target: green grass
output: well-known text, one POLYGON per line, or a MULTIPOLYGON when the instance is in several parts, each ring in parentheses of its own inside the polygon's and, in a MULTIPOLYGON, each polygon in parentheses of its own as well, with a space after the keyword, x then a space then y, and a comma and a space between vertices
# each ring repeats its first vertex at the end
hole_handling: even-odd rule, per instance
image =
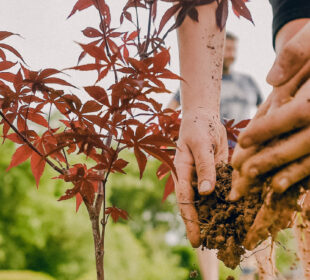
POLYGON ((9 270, 1 271, 0 269, 0 279, 3 280, 54 280, 56 279, 46 274, 38 272, 26 271, 21 271, 9 270))

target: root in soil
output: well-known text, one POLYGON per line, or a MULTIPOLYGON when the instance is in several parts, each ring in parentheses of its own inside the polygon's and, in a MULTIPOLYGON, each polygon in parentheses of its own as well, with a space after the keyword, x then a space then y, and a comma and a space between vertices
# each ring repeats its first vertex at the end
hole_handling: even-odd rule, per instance
POLYGON ((277 233, 282 229, 289 227, 295 212, 301 210, 298 203, 304 191, 302 184, 294 185, 282 194, 273 193, 270 186, 271 176, 263 177, 254 185, 250 189, 249 193, 237 202, 231 202, 227 200, 228 195, 231 189, 232 173, 232 169, 231 165, 222 163, 216 166, 217 175, 217 179, 214 192, 210 195, 206 196, 200 196, 196 191, 196 197, 201 233, 202 246, 209 249, 218 249, 217 257, 228 267, 234 269, 240 263, 242 255, 245 253, 245 249, 252 250, 262 241, 271 236, 275 238, 277 233))

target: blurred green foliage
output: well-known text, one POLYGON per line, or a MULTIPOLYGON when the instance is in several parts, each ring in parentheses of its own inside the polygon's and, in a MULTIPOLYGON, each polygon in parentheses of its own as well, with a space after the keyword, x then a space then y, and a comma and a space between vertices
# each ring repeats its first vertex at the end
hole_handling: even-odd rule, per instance
MULTIPOLYGON (((93 244, 90 223, 84 206, 75 214, 75 200, 59 202, 57 200, 70 185, 65 185, 61 180, 50 180, 55 174, 52 170, 47 170, 41 180, 39 191, 35 187, 35 183, 27 162, 7 172, 5 170, 9 164, 10 156, 14 151, 14 144, 6 143, 0 147, 0 270, 19 270, 24 269, 44 272, 51 275, 58 280, 94 280, 94 267, 93 244)), ((110 179, 107 188, 109 200, 108 205, 114 205, 128 211, 131 219, 114 224, 111 220, 107 227, 105 249, 105 267, 107 279, 118 279, 129 280, 134 279, 153 280, 170 279, 187 280, 191 271, 199 269, 195 251, 190 247, 185 239, 185 234, 181 219, 175 219, 178 215, 174 195, 169 196, 167 202, 161 203, 164 186, 164 182, 159 181, 155 174, 159 163, 153 159, 148 162, 144 178, 140 181, 137 165, 132 154, 127 152, 123 155, 130 163, 126 169, 127 175, 113 174, 110 179), (178 235, 178 246, 168 246, 165 240, 167 231, 172 231, 178 235)), ((290 235, 280 236, 280 241, 283 246, 277 254, 277 265, 280 271, 285 272, 295 260, 291 249, 295 246, 290 235)), ((220 264, 220 280, 225 280, 229 274, 238 278, 240 270, 231 271, 220 264)), ((18 278, 21 272, 12 272, 16 280, 28 280, 26 274, 18 278)), ((30 280, 50 280, 47 278, 37 278, 31 276, 30 280)), ((0 280, 6 280, 5 276, 0 275, 0 280)), ((202 279, 199 275, 196 280, 202 279)))
POLYGON ((89 223, 83 215, 76 215, 74 211, 74 201, 70 201, 63 203, 57 201, 60 195, 65 189, 60 181, 50 179, 55 173, 46 172, 41 181, 39 190, 36 189, 34 180, 30 170, 29 163, 25 163, 7 172, 5 170, 9 164, 10 156, 14 150, 14 145, 10 143, 6 143, 0 147, 0 203, 1 207, 0 216, 0 269, 26 269, 38 271, 43 271, 53 276, 58 279, 73 279, 83 271, 86 271, 93 261, 89 256, 89 252, 92 248, 92 241, 89 237, 89 223))
MULTIPOLYGON (((82 206, 76 215, 74 200, 58 202, 59 197, 70 185, 64 186, 63 181, 50 179, 56 174, 51 170, 47 170, 41 179, 39 191, 36 189, 34 180, 30 170, 29 161, 7 172, 5 170, 9 164, 10 158, 14 151, 14 144, 6 143, 0 147, 0 270, 15 269, 26 269, 45 272, 60 280, 72 280, 94 270, 93 244, 89 219, 84 207, 82 206)), ((106 233, 106 258, 105 263, 107 279, 187 279, 188 271, 183 267, 179 266, 180 256, 172 252, 171 248, 167 246, 164 240, 165 233, 169 225, 165 222, 155 223, 144 221, 147 225, 137 226, 143 209, 155 213, 159 209, 164 212, 172 209, 172 205, 160 203, 163 189, 155 189, 159 181, 151 182, 149 176, 156 171, 154 169, 146 173, 145 181, 139 181, 136 169, 132 171, 129 166, 128 175, 120 177, 114 174, 108 187, 111 197, 115 197, 111 189, 116 182, 120 183, 129 192, 125 192, 123 198, 130 201, 131 208, 123 207, 130 212, 130 223, 140 230, 134 232, 126 225, 109 223, 106 233), (137 194, 129 197, 131 188, 137 194), (136 185, 141 188, 136 192, 136 185), (136 237, 139 231, 140 238, 136 237), (142 186, 146 189, 144 193, 142 186)), ((150 167, 153 168, 158 164, 151 160, 150 167)))
POLYGON ((0 271, 0 279, 3 280, 55 280, 55 278, 52 278, 52 277, 45 274, 39 272, 25 271, 0 271))

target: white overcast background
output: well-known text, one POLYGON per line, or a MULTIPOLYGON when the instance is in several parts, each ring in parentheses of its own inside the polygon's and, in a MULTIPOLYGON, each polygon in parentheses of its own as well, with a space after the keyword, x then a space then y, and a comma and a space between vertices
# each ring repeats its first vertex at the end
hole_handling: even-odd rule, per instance
MULTIPOLYGON (((20 51, 29 66, 34 70, 50 67, 61 69, 75 65, 81 49, 75 42, 86 42, 81 32, 86 26, 98 27, 98 14, 93 7, 78 13, 68 20, 66 19, 77 0, 0 0, 0 30, 10 31, 21 34, 23 38, 14 37, 4 42, 8 42, 20 51)), ((252 0, 248 5, 254 20, 255 26, 244 19, 238 19, 231 11, 227 24, 227 30, 232 32, 239 37, 238 50, 238 57, 233 69, 253 76, 265 97, 269 94, 270 88, 265 81, 266 75, 274 59, 274 52, 272 47, 271 32, 272 12, 268 0, 252 0)), ((166 41, 167 46, 171 46, 171 70, 178 73, 178 52, 176 32, 171 32, 166 41)), ((105 0, 110 5, 114 26, 118 26, 120 12, 125 0, 105 0)), ((89 85, 94 81, 90 73, 83 72, 72 75, 74 82, 79 85, 89 85)), ((167 87, 171 90, 176 90, 179 82, 167 80, 167 87)), ((170 95, 163 94, 158 96, 159 100, 166 105, 170 99, 170 95)), ((159 7, 159 15, 168 7, 162 4, 159 7)), ((142 15, 140 19, 142 25, 146 24, 147 18, 142 15)))

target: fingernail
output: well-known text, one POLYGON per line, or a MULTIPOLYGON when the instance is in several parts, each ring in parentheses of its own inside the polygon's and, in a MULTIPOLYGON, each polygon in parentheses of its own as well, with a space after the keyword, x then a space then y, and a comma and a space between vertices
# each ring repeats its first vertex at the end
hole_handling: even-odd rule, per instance
POLYGON ((282 191, 286 189, 289 185, 289 183, 288 179, 284 177, 285 178, 283 178, 279 180, 278 184, 281 188, 282 191))
POLYGON ((271 69, 267 76, 267 82, 273 85, 275 85, 281 81, 283 79, 284 75, 284 71, 282 67, 281 67, 277 64, 275 64, 271 69))
POLYGON ((199 192, 202 193, 208 193, 212 191, 212 186, 210 182, 208 181, 202 181, 200 184, 199 188, 199 192))
POLYGON ((233 189, 232 189, 228 197, 229 202, 230 201, 234 201, 238 200, 239 196, 237 192, 233 189))
POLYGON ((242 147, 248 147, 252 145, 253 143, 252 138, 248 137, 244 137, 246 138, 242 139, 241 144, 242 147))
POLYGON ((248 174, 251 178, 255 178, 258 174, 259 173, 257 168, 253 167, 252 168, 251 167, 248 173, 248 174))

